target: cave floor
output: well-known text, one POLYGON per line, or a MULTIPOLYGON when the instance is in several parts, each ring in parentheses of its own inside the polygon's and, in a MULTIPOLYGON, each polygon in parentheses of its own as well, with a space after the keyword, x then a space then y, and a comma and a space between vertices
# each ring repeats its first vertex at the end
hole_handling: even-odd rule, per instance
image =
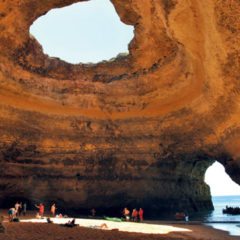
MULTIPOLYGON (((165 222, 149 222, 145 223, 121 222, 115 222, 103 220, 89 219, 77 219, 76 222, 79 226, 71 228, 67 228, 58 224, 47 224, 45 219, 41 220, 31 219, 20 220, 23 222, 17 223, 10 223, 6 220, 4 220, 3 224, 5 228, 5 233, 0 233, 0 240, 37 240, 41 239, 50 240, 79 240, 83 239, 86 240, 90 239, 115 240, 127 240, 136 239, 141 240, 146 239, 171 240, 169 239, 193 240, 197 239, 206 240, 222 240, 239 239, 239 237, 229 236, 228 233, 223 231, 214 229, 201 224, 201 223, 191 223, 186 224, 165 222), (103 223, 106 223, 108 229, 95 229, 103 223)), ((66 223, 69 219, 64 218, 60 219, 53 218, 53 222, 58 223, 66 223)))

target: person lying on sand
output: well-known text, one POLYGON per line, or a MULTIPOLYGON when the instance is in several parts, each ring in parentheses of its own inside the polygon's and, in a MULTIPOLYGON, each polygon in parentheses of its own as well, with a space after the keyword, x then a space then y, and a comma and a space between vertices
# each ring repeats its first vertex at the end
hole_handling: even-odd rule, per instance
POLYGON ((101 225, 96 225, 90 226, 90 228, 99 229, 108 229, 108 227, 106 223, 102 223, 101 225))
POLYGON ((36 216, 34 216, 38 219, 43 219, 43 217, 37 212, 36 216))
POLYGON ((79 225, 75 224, 75 219, 71 219, 73 220, 69 221, 62 226, 69 227, 74 227, 79 225))
POLYGON ((47 223, 53 223, 53 221, 48 217, 47 219, 47 223))

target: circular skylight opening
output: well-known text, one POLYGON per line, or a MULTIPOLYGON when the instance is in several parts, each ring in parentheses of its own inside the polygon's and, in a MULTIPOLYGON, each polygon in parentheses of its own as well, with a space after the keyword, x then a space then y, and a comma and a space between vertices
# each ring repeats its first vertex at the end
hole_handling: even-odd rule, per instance
POLYGON ((95 63, 114 58, 119 54, 128 55, 128 45, 134 35, 134 30, 133 26, 127 25, 120 21, 120 19, 112 3, 108 0, 92 0, 85 2, 77 3, 70 6, 49 11, 46 15, 42 16, 35 21, 30 28, 30 32, 38 41, 42 45, 44 53, 52 57, 56 57, 73 64, 82 63, 95 63))

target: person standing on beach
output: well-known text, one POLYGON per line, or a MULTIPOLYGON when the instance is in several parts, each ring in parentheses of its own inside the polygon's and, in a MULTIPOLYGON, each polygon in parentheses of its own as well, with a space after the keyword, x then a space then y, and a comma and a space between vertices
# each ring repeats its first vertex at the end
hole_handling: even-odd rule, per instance
POLYGON ((40 205, 35 205, 37 209, 38 207, 39 211, 39 214, 42 218, 44 214, 44 206, 41 202, 40 205))
POLYGON ((132 212, 132 221, 137 222, 138 218, 138 212, 135 207, 132 212))
POLYGON ((16 209, 14 208, 10 208, 8 211, 9 219, 10 223, 13 219, 14 218, 16 217, 16 209))
POLYGON ((53 217, 55 217, 56 211, 56 207, 55 203, 53 204, 52 205, 50 211, 53 217))
POLYGON ((91 216, 94 217, 95 217, 96 213, 96 211, 93 207, 91 210, 91 216))
POLYGON ((23 205, 23 214, 25 217, 27 209, 27 204, 26 201, 23 205))
POLYGON ((128 208, 124 208, 123 213, 124 216, 126 221, 129 221, 130 217, 130 210, 129 212, 128 208))
POLYGON ((140 221, 143 221, 143 214, 144 212, 142 208, 140 208, 139 211, 139 217, 140 221))
POLYGON ((21 216, 23 208, 22 202, 20 202, 19 207, 19 216, 21 216))
POLYGON ((19 215, 20 204, 17 202, 16 201, 15 208, 16 216, 20 216, 19 215))

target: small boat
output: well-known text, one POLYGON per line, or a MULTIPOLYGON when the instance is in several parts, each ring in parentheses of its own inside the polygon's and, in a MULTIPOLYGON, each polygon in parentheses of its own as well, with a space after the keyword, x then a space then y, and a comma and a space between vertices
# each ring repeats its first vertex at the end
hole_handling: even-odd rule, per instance
POLYGON ((118 222, 122 222, 122 219, 121 218, 111 217, 104 216, 104 219, 110 221, 118 222))

